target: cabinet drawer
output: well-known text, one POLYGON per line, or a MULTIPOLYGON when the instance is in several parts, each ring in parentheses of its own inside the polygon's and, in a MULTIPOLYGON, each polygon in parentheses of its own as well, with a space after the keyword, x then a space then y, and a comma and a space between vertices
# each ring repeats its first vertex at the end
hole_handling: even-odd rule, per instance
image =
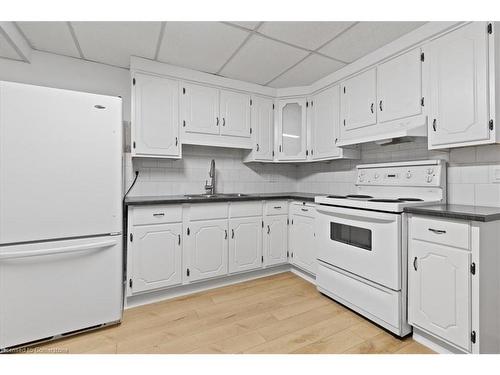
POLYGON ((267 201, 265 204, 265 215, 277 215, 288 214, 288 201, 286 200, 281 200, 277 201, 267 201))
POLYGON ((315 215, 315 206, 313 205, 305 205, 301 203, 294 203, 290 205, 290 214, 293 215, 297 215, 309 217, 314 217, 315 215))
POLYGON ((192 204, 190 208, 190 215, 189 213, 190 220, 196 220, 219 219, 228 219, 228 203, 223 202, 221 203, 208 203, 192 204))
POLYGON ((470 249, 470 239, 470 227, 468 222, 460 221, 437 219, 426 217, 420 217, 416 216, 411 219, 411 230, 412 238, 429 242, 466 249, 470 249))
POLYGON ((262 201, 256 201, 258 202, 252 201, 254 202, 232 202, 230 205, 230 218, 244 217, 257 216, 262 216, 262 201))
POLYGON ((155 206, 133 207, 133 225, 142 224, 169 223, 182 221, 182 207, 179 205, 155 205, 155 206))

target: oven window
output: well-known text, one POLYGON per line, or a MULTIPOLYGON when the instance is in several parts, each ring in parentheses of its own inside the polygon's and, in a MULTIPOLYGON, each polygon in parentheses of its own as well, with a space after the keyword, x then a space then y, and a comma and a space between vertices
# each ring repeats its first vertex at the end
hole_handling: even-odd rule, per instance
POLYGON ((372 234, 371 230, 354 226, 331 222, 330 225, 330 236, 331 240, 340 242, 360 248, 365 250, 372 251, 372 234))

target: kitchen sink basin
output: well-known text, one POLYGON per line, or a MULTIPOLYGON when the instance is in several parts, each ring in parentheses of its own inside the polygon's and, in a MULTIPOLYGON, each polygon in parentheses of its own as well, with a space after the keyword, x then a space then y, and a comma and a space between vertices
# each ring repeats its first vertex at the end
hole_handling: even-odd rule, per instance
POLYGON ((222 194, 189 194, 185 195, 186 198, 191 199, 200 199, 207 198, 205 199, 217 198, 222 197, 220 198, 229 197, 242 197, 247 196, 246 194, 238 193, 230 193, 224 194, 220 193, 222 194))

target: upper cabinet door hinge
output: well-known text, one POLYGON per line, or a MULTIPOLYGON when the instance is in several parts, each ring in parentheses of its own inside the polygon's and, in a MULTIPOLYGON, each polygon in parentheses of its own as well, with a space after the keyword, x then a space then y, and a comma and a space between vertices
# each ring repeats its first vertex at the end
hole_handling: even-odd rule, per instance
POLYGON ((275 104, 273 102, 272 107, 273 111, 275 108, 275 104))
POLYGON ((346 88, 344 85, 343 90, 344 95, 346 92, 346 88))
POLYGON ((250 101, 250 106, 252 106, 253 102, 251 98, 250 101))
POLYGON ((424 97, 421 98, 421 103, 420 103, 423 108, 424 106, 424 97))
POLYGON ((183 94, 187 93, 186 92, 186 90, 184 86, 183 88, 182 91, 183 89, 183 94))
POLYGON ((309 103, 310 102, 306 101, 306 107, 309 107, 309 103))
POLYGON ((492 23, 488 23, 487 30, 488 34, 492 34, 493 32, 492 23))
POLYGON ((493 120, 491 118, 488 125, 489 129, 489 130, 493 130, 494 126, 493 120))
POLYGON ((476 274, 476 265, 473 261, 473 263, 471 263, 470 270, 471 274, 474 275, 476 274))
POLYGON ((133 235, 131 232, 129 238, 130 236, 130 242, 133 242, 133 235))
POLYGON ((136 79, 134 77, 132 81, 133 85, 137 84, 136 83, 136 79))
POLYGON ((471 333, 471 341, 472 343, 476 343, 476 333, 477 332, 473 331, 471 333))
POLYGON ((425 55, 423 51, 420 56, 420 59, 423 63, 425 60, 425 55))
POLYGON ((252 134, 252 128, 250 128, 249 131, 250 134, 252 134))

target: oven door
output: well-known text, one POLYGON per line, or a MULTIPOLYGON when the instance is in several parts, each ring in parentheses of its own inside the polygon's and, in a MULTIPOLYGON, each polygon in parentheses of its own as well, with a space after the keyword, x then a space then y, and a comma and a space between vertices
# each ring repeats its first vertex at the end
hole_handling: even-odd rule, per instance
POLYGON ((401 290, 401 215, 397 214, 331 206, 319 205, 317 209, 317 232, 318 259, 322 261, 394 290, 401 290))

